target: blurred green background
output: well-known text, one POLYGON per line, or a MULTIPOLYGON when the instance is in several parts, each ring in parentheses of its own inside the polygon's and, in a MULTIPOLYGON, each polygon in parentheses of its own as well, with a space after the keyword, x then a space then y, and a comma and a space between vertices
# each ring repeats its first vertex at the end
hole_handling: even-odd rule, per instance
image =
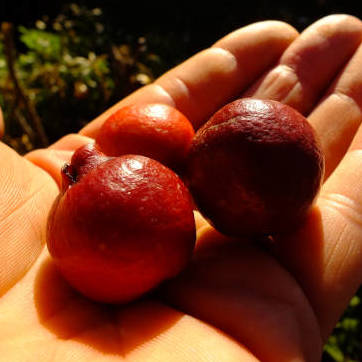
MULTIPOLYGON (((347 13, 362 18, 362 5, 354 2, 318 0, 294 3, 283 0, 270 1, 262 0, 253 0, 249 6, 240 1, 226 1, 205 5, 194 1, 170 2, 151 2, 147 5, 138 2, 100 1, 49 2, 43 1, 3 2, 0 6, 0 104, 4 115, 6 131, 3 141, 22 154, 35 148, 44 147, 70 132, 75 132, 110 106, 138 88, 153 81, 158 76, 200 50, 209 46, 219 38, 240 27, 257 21, 273 19, 285 21, 301 30, 323 16, 336 13, 347 13)), ((361 324, 362 308, 360 288, 342 317, 325 347, 323 361, 362 361, 362 329, 361 324)))

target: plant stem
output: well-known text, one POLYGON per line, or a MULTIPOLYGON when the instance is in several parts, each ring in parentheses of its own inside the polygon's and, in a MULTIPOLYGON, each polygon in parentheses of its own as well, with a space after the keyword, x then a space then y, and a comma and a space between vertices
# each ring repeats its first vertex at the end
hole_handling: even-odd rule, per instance
MULTIPOLYGON (((13 28, 12 24, 7 22, 3 22, 1 26, 1 31, 3 35, 4 41, 4 50, 5 56, 10 78, 12 80, 16 94, 16 98, 18 98, 23 104, 37 132, 40 141, 42 146, 45 147, 49 144, 42 122, 33 104, 27 96, 18 79, 16 74, 15 67, 15 48, 13 38, 13 28)), ((25 128, 31 129, 30 125, 25 128)), ((31 133, 27 136, 31 137, 31 133)), ((26 121, 24 117, 23 122, 26 121)))

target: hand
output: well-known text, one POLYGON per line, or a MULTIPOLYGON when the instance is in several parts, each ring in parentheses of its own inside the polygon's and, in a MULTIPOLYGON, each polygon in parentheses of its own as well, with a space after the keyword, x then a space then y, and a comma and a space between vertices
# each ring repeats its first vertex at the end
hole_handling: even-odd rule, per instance
POLYGON ((272 21, 257 23, 234 32, 120 102, 87 126, 77 135, 68 135, 47 149, 35 151, 23 158, 4 145, 0 145, 2 165, 0 176, 0 359, 6 361, 106 361, 110 360, 165 361, 319 361, 324 342, 362 280, 362 110, 362 22, 352 16, 328 16, 313 24, 300 35, 288 24, 272 21), (198 126, 222 105, 239 96, 250 96, 275 99, 291 105, 307 116, 319 135, 326 157, 326 179, 317 202, 305 223, 292 235, 276 240, 275 244, 260 246, 247 240, 236 241, 221 235, 198 216, 198 242, 191 265, 181 276, 165 285, 157 294, 124 306, 107 306, 87 300, 71 289, 56 270, 44 246, 47 213, 58 192, 59 169, 76 148, 90 141, 106 117, 116 109, 126 104, 140 102, 160 102, 174 105, 198 126))

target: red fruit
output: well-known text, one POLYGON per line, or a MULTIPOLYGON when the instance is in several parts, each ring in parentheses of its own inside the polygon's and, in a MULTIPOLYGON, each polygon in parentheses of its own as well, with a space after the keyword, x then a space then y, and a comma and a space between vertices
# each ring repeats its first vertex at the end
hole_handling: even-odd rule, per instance
POLYGON ((62 192, 64 193, 73 183, 77 182, 86 174, 91 170, 100 164, 110 159, 110 157, 108 157, 101 152, 99 150, 94 144, 90 143, 80 148, 72 155, 71 164, 64 164, 61 174, 62 174, 62 192))
POLYGON ((227 105, 220 110, 196 133, 191 149, 186 168, 186 181, 201 212, 219 231, 233 236, 281 233, 290 230, 300 222, 310 207, 320 187, 324 168, 324 159, 312 128, 306 119, 298 112, 292 108, 275 101, 251 99, 240 99, 227 105))
POLYGON ((191 255, 195 241, 195 224, 191 199, 188 191, 178 176, 172 171, 158 162, 143 156, 129 155, 108 159, 92 146, 86 146, 75 152, 70 165, 63 172, 63 177, 69 181, 63 184, 63 189, 54 204, 48 220, 47 235, 47 244, 50 253, 61 272, 73 287, 90 298, 104 302, 127 302, 136 298, 155 287, 161 282, 178 274, 186 265, 191 255), (73 171, 69 176, 65 171, 69 168, 73 171))
POLYGON ((96 142, 102 152, 110 156, 119 156, 125 154, 140 154, 154 159, 170 167, 176 167, 185 159, 191 144, 194 134, 194 130, 190 122, 184 115, 174 108, 170 106, 162 104, 143 104, 139 105, 133 105, 122 108, 109 117, 102 126, 96 139, 96 142))

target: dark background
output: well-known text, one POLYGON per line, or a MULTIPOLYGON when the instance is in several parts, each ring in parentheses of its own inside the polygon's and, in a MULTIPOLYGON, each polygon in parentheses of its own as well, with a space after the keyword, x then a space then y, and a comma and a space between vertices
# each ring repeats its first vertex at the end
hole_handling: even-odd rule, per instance
MULTIPOLYGON (((144 35, 148 33, 166 35, 170 36, 175 43, 170 44, 173 52, 179 52, 186 55, 193 53, 208 46, 225 34, 242 26, 253 22, 270 19, 286 21, 298 29, 301 30, 316 20, 329 14, 344 13, 362 17, 362 3, 358 1, 338 1, 334 0, 294 1, 290 0, 212 1, 203 2, 193 1, 150 1, 146 3, 135 1, 125 1, 106 0, 102 1, 73 1, 76 3, 85 5, 90 8, 95 7, 102 8, 108 26, 118 32, 118 36, 135 36, 144 35)), ((36 19, 44 15, 53 16, 59 13, 64 5, 64 2, 54 2, 47 0, 20 1, 2 0, 0 7, 0 21, 9 21, 13 23, 31 26, 36 19)))

